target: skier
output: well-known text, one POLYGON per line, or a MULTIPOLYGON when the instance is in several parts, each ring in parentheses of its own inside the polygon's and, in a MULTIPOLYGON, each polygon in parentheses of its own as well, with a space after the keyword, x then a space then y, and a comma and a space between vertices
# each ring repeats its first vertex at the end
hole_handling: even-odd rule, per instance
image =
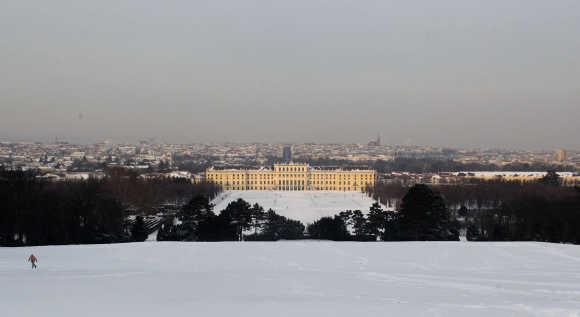
POLYGON ((28 259, 28 262, 30 262, 32 266, 32 269, 36 269, 37 267, 36 262, 39 260, 33 255, 35 254, 31 254, 28 259))

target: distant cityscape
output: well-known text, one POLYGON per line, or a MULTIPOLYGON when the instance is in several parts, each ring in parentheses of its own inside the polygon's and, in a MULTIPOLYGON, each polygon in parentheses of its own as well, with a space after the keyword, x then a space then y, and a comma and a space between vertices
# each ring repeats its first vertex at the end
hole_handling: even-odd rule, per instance
POLYGON ((376 139, 364 144, 318 144, 312 143, 296 144, 238 143, 210 144, 199 143, 189 144, 162 144, 150 141, 142 141, 135 144, 122 144, 105 141, 93 144, 74 144, 62 141, 49 143, 0 141, 0 167, 6 169, 35 170, 48 179, 62 179, 98 177, 109 167, 124 167, 141 171, 143 177, 183 177, 195 182, 203 180, 205 170, 211 167, 222 168, 251 169, 271 166, 276 163, 295 161, 316 166, 350 167, 364 167, 378 170, 378 180, 382 182, 431 183, 453 183, 470 178, 495 178, 502 177, 509 180, 526 180, 538 178, 548 169, 560 170, 565 181, 577 184, 580 167, 580 150, 560 149, 540 151, 497 149, 462 149, 422 146, 383 145, 379 134, 376 139), (388 169, 381 168, 385 163, 409 160, 424 165, 428 162, 453 162, 453 167, 428 168, 418 171, 395 166, 388 169))

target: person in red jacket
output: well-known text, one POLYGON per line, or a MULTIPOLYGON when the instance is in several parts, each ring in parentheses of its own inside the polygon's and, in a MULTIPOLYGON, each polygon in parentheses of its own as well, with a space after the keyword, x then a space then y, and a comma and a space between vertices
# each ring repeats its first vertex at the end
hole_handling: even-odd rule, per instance
POLYGON ((32 266, 32 269, 36 269, 37 267, 36 263, 38 260, 34 254, 31 254, 28 259, 28 262, 30 262, 32 266))

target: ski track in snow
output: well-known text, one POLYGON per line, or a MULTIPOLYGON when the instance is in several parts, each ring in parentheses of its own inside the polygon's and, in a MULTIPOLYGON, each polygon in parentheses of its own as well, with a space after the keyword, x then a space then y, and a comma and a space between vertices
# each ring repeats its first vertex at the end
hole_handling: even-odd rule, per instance
POLYGON ((484 243, 444 242, 359 243, 315 241, 288 241, 273 243, 244 242, 204 243, 149 242, 131 244, 56 246, 15 248, 0 248, 0 304, 2 315, 23 317, 40 315, 66 317, 73 316, 156 316, 186 315, 197 316, 319 316, 486 316, 580 316, 580 246, 525 242, 484 243), (25 259, 31 252, 39 256, 39 269, 32 271, 25 259))

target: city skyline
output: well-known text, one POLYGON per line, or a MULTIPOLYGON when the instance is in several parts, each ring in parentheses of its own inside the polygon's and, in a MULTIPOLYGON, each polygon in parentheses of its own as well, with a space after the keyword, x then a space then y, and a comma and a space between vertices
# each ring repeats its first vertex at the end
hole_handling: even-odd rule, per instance
MULTIPOLYGON (((103 164, 116 164, 142 165, 152 166, 165 165, 175 159, 196 161, 199 166, 216 163, 223 166, 241 166, 248 165, 255 166, 279 162, 307 162, 311 160, 330 160, 355 162, 392 161, 396 158, 420 158, 445 162, 455 161, 464 164, 491 164, 495 166, 512 166, 516 168, 522 168, 521 164, 534 164, 540 170, 550 168, 542 164, 551 163, 563 166, 575 166, 580 169, 580 151, 568 149, 533 151, 509 149, 460 149, 419 146, 376 145, 376 139, 364 144, 293 144, 289 146, 285 143, 272 144, 260 143, 230 143, 226 144, 212 143, 173 144, 157 143, 150 140, 134 144, 124 143, 103 142, 88 144, 79 144, 64 142, 52 143, 30 142, 0 142, 0 166, 16 167, 69 166, 83 161, 99 166, 103 164), (513 166, 514 162, 521 167, 513 166)), ((448 168, 457 168, 457 166, 448 165, 448 168)))
POLYGON ((104 139, 99 139, 94 141, 76 142, 68 138, 39 138, 35 139, 29 138, 9 138, 0 136, 0 143, 37 143, 47 145, 60 143, 64 143, 72 145, 87 146, 104 143, 119 145, 138 145, 144 143, 162 145, 220 145, 224 146, 229 145, 272 145, 284 147, 287 146, 317 145, 326 146, 330 145, 347 146, 359 146, 373 148, 421 148, 444 149, 466 151, 516 151, 536 153, 543 153, 547 152, 554 153, 561 150, 576 152, 580 152, 580 145, 578 148, 553 146, 549 147, 524 148, 516 146, 512 147, 492 146, 478 146, 468 147, 445 145, 421 144, 409 144, 386 143, 382 142, 378 145, 373 144, 376 140, 372 138, 355 142, 289 142, 231 141, 212 141, 172 142, 153 137, 149 138, 137 138, 134 140, 116 140, 112 138, 104 139))

